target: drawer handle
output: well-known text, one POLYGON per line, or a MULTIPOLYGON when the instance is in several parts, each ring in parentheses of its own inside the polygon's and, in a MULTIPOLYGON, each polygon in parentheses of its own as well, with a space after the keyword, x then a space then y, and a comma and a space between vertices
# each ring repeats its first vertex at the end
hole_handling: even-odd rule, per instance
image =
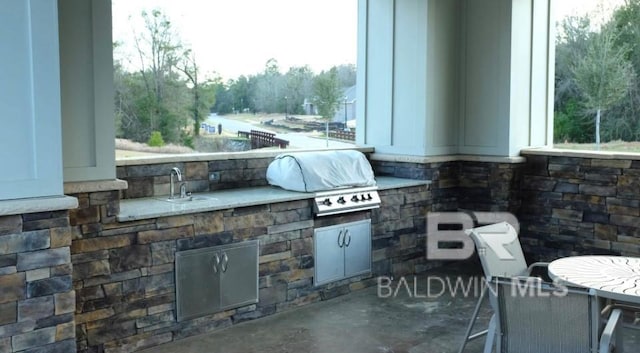
POLYGON ((216 254, 215 253, 214 258, 213 269, 214 273, 217 273, 218 271, 218 267, 220 264, 220 259, 218 255, 216 254))
POLYGON ((226 252, 224 253, 223 254, 221 268, 223 273, 225 273, 227 271, 228 265, 229 260, 227 255, 226 252))
MULTIPOLYGON (((351 236, 349 230, 347 230, 349 229, 345 230, 345 238, 346 244, 345 242, 345 247, 348 247, 350 245, 351 241, 351 236)), ((344 241, 343 242, 344 244, 344 241)))
POLYGON ((343 230, 340 230, 338 236, 337 240, 338 242, 339 247, 342 248, 344 245, 344 237, 342 240, 341 238, 343 235, 343 230))

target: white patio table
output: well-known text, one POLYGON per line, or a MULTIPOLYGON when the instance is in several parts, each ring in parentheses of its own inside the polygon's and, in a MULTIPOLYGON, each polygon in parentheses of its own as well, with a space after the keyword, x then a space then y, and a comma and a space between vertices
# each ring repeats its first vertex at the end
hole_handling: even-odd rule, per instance
POLYGON ((562 283, 594 289, 599 297, 636 304, 640 304, 640 258, 616 256, 573 256, 571 257, 561 258, 551 262, 548 267, 548 271, 551 278, 562 283))

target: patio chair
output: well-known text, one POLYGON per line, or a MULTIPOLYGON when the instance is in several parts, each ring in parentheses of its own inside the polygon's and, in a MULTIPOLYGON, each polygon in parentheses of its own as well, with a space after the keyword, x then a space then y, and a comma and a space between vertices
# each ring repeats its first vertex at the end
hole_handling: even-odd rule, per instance
MULTIPOLYGON (((529 276, 535 268, 546 267, 549 263, 537 262, 527 266, 522 249, 519 242, 517 231, 513 226, 506 222, 501 222, 470 229, 464 231, 470 236, 474 242, 483 270, 486 279, 494 277, 506 277, 529 276)), ((487 329, 471 334, 488 289, 484 286, 473 312, 465 334, 464 339, 459 349, 458 353, 462 353, 468 342, 487 334, 487 329)))
POLYGON ((582 353, 589 352, 608 353, 613 351, 623 353, 622 334, 622 313, 620 309, 613 309, 608 317, 605 328, 600 329, 600 312, 595 291, 584 288, 557 286, 530 277, 525 279, 521 278, 492 278, 489 284, 492 292, 490 298, 496 314, 492 320, 483 353, 491 353, 495 339, 496 353, 582 353))

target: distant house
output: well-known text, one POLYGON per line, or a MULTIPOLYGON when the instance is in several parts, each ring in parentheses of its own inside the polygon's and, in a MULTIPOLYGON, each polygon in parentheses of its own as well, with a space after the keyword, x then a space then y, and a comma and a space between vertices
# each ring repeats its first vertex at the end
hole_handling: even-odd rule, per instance
POLYGON ((303 104, 303 110, 304 108, 305 115, 318 115, 317 108, 310 99, 306 98, 305 97, 303 104))
MULTIPOLYGON (((356 85, 352 86, 344 89, 340 100, 335 114, 332 121, 337 122, 345 122, 345 115, 347 121, 354 120, 356 117, 356 85)), ((309 98, 305 98, 303 105, 304 109, 306 115, 318 115, 317 108, 309 98)))
POLYGON ((335 115, 332 121, 337 122, 343 122, 353 120, 356 118, 356 85, 354 85, 345 89, 344 89, 342 97, 339 104, 335 115))

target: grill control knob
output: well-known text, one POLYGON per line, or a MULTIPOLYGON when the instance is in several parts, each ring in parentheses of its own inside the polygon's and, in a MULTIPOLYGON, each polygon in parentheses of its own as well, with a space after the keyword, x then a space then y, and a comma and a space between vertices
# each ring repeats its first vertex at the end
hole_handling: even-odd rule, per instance
POLYGON ((326 198, 322 203, 322 204, 327 206, 331 206, 332 204, 331 200, 328 198, 326 198))
POLYGON ((363 195, 365 194, 361 194, 360 199, 362 201, 366 201, 367 200, 365 196, 363 195))
POLYGON ((367 200, 372 200, 372 197, 370 193, 368 193, 367 196, 367 200))
POLYGON ((361 201, 359 200, 357 195, 354 195, 351 199, 351 201, 356 202, 361 201))
POLYGON ((346 202, 343 196, 340 196, 337 200, 337 202, 341 204, 345 204, 346 202))

